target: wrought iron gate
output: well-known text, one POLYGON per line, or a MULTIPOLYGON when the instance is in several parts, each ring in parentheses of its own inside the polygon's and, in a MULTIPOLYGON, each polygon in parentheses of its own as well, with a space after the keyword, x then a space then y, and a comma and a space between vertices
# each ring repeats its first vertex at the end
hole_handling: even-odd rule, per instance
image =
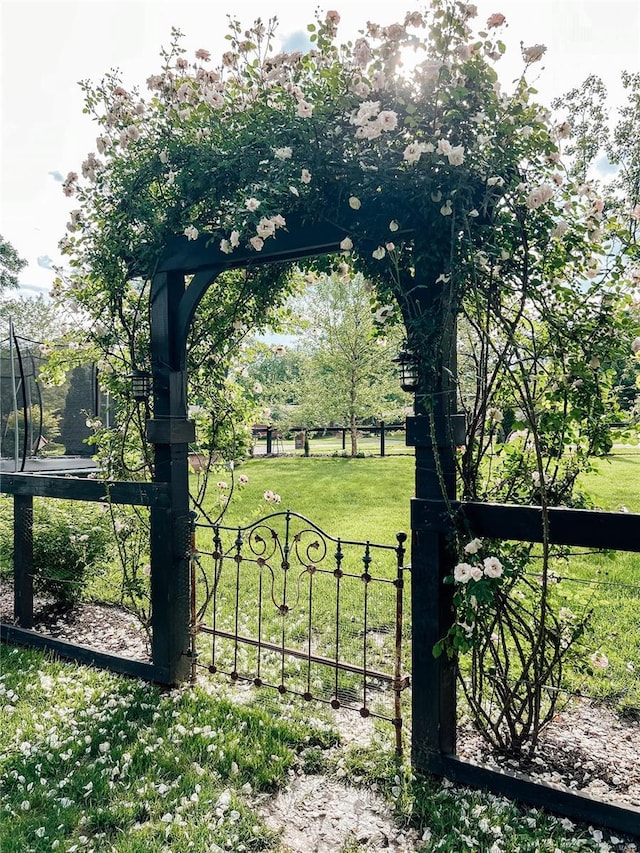
POLYGON ((362 717, 377 717, 393 723, 396 733, 396 750, 401 751, 401 693, 410 683, 403 671, 403 594, 406 533, 398 533, 396 546, 333 538, 305 517, 289 510, 271 514, 243 528, 193 523, 191 558, 191 600, 192 676, 195 680, 199 668, 280 691, 329 704, 335 709, 346 708, 358 711, 362 717))

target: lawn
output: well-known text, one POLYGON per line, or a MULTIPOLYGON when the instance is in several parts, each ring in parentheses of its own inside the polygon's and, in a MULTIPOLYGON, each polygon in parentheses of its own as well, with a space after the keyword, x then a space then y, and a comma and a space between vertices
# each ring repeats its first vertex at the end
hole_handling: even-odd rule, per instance
MULTIPOLYGON (((343 704, 360 708, 364 702, 362 676, 304 660, 307 654, 340 661, 360 669, 366 668, 394 677, 396 590, 392 583, 397 574, 396 533, 408 530, 408 495, 412 474, 409 457, 361 458, 326 457, 301 459, 285 458, 248 461, 234 472, 236 484, 224 522, 230 529, 219 532, 223 545, 215 548, 230 555, 217 570, 210 555, 212 535, 208 529, 197 529, 200 563, 212 589, 216 571, 215 598, 200 618, 208 625, 217 630, 259 639, 274 646, 298 650, 284 662, 278 653, 228 639, 199 638, 200 659, 224 672, 239 672, 244 677, 259 677, 264 681, 329 701, 337 695, 343 704), (236 561, 236 525, 245 525, 251 520, 289 507, 323 528, 325 536, 298 519, 290 520, 290 552, 286 555, 275 545, 272 531, 277 530, 281 547, 285 545, 286 520, 282 517, 270 519, 257 540, 245 532, 241 563, 236 561), (264 501, 264 492, 276 492, 281 502, 264 501), (368 550, 351 542, 373 540, 368 550), (336 560, 337 537, 341 537, 339 566, 336 560), (281 567, 284 559, 291 565, 285 574, 281 567), (378 489, 384 483, 383 501, 378 489), (370 581, 361 580, 365 570, 370 581)), ((393 696, 386 681, 369 679, 371 711, 393 719, 393 696)), ((213 492, 223 503, 231 488, 221 487, 213 492)), ((210 518, 221 509, 214 501, 206 510, 210 518)), ((206 584, 203 577, 199 586, 201 602, 206 584)), ((232 479, 226 475, 220 482, 230 487, 232 479)), ((410 596, 405 596, 407 614, 410 596)))
POLYGON ((640 512, 640 450, 633 448, 619 448, 613 453, 602 459, 594 461, 594 472, 583 476, 581 483, 586 492, 593 498, 595 505, 605 510, 620 511, 640 512))
MULTIPOLYGON (((237 468, 233 478, 226 471, 223 482, 236 484, 223 524, 242 525, 271 512, 289 508, 308 517, 332 536, 394 544, 397 531, 409 530, 409 501, 413 493, 414 459, 407 456, 352 458, 338 456, 318 458, 279 457, 249 460, 237 468), (263 500, 263 494, 269 490, 280 495, 281 501, 276 505, 263 500), (248 479, 247 485, 239 486, 240 474, 248 479)), ((638 717, 640 705, 640 554, 620 552, 589 552, 575 548, 553 566, 559 580, 556 591, 560 605, 578 614, 591 611, 590 629, 584 641, 585 663, 567 674, 567 689, 614 702, 619 711, 638 717), (588 656, 602 652, 610 664, 605 668, 593 667, 588 656)), ((593 472, 583 477, 582 486, 596 506, 606 510, 640 511, 640 453, 622 450, 597 462, 593 472)), ((230 489, 217 489, 213 482, 207 507, 209 515, 218 515, 230 489)))
MULTIPOLYGON (((560 852, 622 850, 622 843, 593 828, 581 828, 534 810, 521 809, 506 800, 424 780, 416 782, 379 742, 368 748, 326 750, 337 738, 330 725, 301 713, 297 705, 249 707, 228 700, 222 691, 206 691, 201 687, 162 692, 150 685, 82 666, 54 661, 41 652, 3 647, 0 687, 3 721, 0 737, 0 849, 5 853, 184 853, 209 853, 283 850, 277 835, 266 827, 258 812, 259 803, 294 775, 327 773, 368 789, 373 785, 388 798, 397 820, 397 832, 411 824, 423 840, 416 848, 425 852, 437 849, 450 853, 551 850, 560 852)), ((342 853, 366 850, 352 838, 341 849, 342 853)))
MULTIPOLYGON (((640 719, 640 553, 626 552, 586 552, 575 547, 566 561, 561 562, 557 568, 559 577, 558 592, 564 599, 564 604, 578 613, 591 612, 590 628, 586 641, 592 651, 603 653, 609 665, 602 668, 587 665, 581 673, 573 673, 568 686, 575 690, 580 690, 596 698, 612 701, 618 711, 640 719)), ((637 450, 624 448, 596 462, 594 471, 582 478, 582 486, 593 501, 594 506, 610 511, 627 511, 640 513, 640 454, 637 450)))
MULTIPOLYGON (((229 508, 224 517, 224 525, 244 524, 274 510, 274 505, 264 501, 263 495, 267 490, 276 493, 282 498, 276 509, 291 509, 309 518, 333 536, 394 544, 397 531, 409 529, 409 500, 413 493, 414 461, 412 457, 402 456, 356 458, 337 456, 322 457, 281 457, 248 460, 235 469, 235 486, 229 508), (240 475, 245 475, 249 480, 245 486, 239 485, 240 475)), ((213 504, 218 497, 225 498, 229 490, 216 490, 214 477, 210 487, 210 500, 213 504)), ((232 483, 228 471, 220 475, 220 482, 232 483)))

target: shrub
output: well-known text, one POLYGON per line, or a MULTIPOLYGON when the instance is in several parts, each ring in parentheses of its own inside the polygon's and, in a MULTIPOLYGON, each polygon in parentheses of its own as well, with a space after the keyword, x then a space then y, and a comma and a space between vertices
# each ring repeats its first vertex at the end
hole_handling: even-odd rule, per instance
MULTIPOLYGON (((58 602, 71 603, 81 598, 89 578, 109 556, 113 535, 109 516, 94 506, 89 506, 73 501, 36 501, 34 507, 33 550, 34 592, 51 596, 58 602)), ((0 536, 0 556, 2 574, 6 577, 12 569, 13 557, 11 499, 0 501, 0 517, 2 521, 0 536)))
POLYGON ((12 572, 12 553, 13 545, 12 520, 13 516, 12 499, 6 495, 0 495, 0 577, 5 578, 10 576, 12 572))
POLYGON ((56 501, 40 504, 34 514, 34 590, 51 595, 57 600, 70 603, 81 598, 90 574, 98 569, 100 563, 108 557, 113 535, 109 516, 96 507, 77 503, 56 501))

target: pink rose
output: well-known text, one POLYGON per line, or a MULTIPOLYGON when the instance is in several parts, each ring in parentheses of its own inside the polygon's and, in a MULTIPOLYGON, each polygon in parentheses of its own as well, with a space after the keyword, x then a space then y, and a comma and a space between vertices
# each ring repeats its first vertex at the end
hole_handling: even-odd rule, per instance
POLYGON ((506 20, 505 16, 501 13, 494 13, 488 18, 487 23, 487 27, 492 28, 502 26, 506 20))
POLYGON ((522 47, 522 53, 524 60, 528 63, 533 63, 539 61, 547 50, 546 46, 537 44, 529 47, 522 47))
POLYGON ((357 64, 361 67, 365 67, 373 56, 368 42, 363 37, 356 40, 354 48, 354 56, 357 64))

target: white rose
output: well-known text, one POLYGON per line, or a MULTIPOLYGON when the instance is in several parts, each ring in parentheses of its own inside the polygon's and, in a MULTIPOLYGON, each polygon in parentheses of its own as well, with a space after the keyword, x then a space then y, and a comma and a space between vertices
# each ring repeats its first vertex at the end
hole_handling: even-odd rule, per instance
POLYGON ((482 546, 482 539, 478 538, 474 538, 464 546, 464 552, 467 554, 474 554, 478 552, 482 546))
POLYGON ((487 577, 494 578, 500 577, 503 573, 503 566, 497 557, 486 557, 483 562, 484 573, 487 577))

